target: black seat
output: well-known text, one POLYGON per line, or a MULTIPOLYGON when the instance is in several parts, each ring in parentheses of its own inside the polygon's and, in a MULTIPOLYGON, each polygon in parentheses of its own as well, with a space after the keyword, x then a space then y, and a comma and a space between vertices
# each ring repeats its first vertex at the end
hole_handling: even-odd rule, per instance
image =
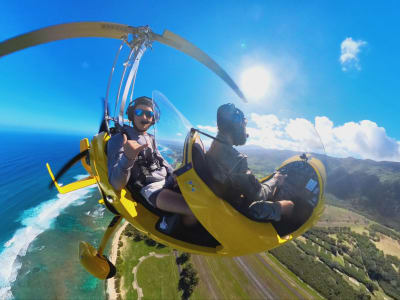
POLYGON ((226 190, 224 185, 214 180, 211 170, 208 167, 208 165, 202 145, 198 143, 194 143, 192 149, 192 160, 193 166, 197 174, 208 187, 213 191, 215 195, 223 199, 225 199, 226 194, 226 190))
POLYGON ((193 166, 198 176, 208 185, 209 185, 211 176, 210 177, 211 173, 208 168, 206 163, 205 154, 202 147, 199 143, 194 143, 192 149, 192 160, 193 166))

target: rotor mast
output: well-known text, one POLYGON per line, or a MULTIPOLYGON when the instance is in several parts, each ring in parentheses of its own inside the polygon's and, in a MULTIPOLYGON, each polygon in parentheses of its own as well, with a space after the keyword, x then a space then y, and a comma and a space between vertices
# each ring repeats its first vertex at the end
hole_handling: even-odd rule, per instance
POLYGON ((124 114, 129 92, 131 93, 130 102, 132 99, 137 72, 141 58, 147 49, 152 46, 153 39, 151 38, 152 32, 148 26, 143 26, 141 27, 136 27, 134 32, 123 36, 121 45, 118 50, 114 62, 108 81, 105 102, 105 119, 107 122, 111 120, 116 124, 122 127, 127 120, 124 119, 124 114), (124 68, 120 81, 115 103, 114 117, 109 117, 108 107, 109 93, 113 75, 118 58, 124 45, 127 45, 131 50, 127 59, 123 64, 124 68), (119 112, 117 117, 116 115, 118 109, 119 106, 119 112), (123 92, 121 98, 121 90, 123 92))

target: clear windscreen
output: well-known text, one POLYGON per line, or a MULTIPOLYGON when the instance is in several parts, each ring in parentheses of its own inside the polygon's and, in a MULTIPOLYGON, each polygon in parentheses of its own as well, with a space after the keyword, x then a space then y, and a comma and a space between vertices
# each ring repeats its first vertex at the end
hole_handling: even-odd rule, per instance
POLYGON ((313 123, 303 118, 288 119, 280 118, 274 114, 268 114, 262 115, 255 113, 251 113, 247 118, 248 122, 246 128, 248 138, 245 145, 238 147, 239 151, 245 153, 248 157, 248 161, 249 167, 258 178, 263 178, 267 175, 275 171, 285 160, 296 155, 301 155, 305 154, 307 158, 315 157, 323 162, 325 159, 325 150, 321 139, 313 123))
POLYGON ((152 91, 152 97, 157 107, 154 109, 159 110, 159 119, 154 126, 154 131, 159 151, 168 162, 174 167, 182 161, 183 150, 185 139, 190 130, 193 126, 191 124, 163 93, 159 91, 152 91))

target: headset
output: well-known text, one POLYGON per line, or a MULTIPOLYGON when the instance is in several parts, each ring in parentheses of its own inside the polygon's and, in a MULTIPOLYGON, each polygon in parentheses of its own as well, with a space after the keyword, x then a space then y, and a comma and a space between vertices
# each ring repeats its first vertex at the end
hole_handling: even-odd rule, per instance
POLYGON ((130 102, 126 111, 128 118, 133 124, 134 126, 134 122, 135 110, 138 105, 144 105, 152 108, 153 110, 154 115, 153 120, 151 124, 153 125, 160 120, 160 110, 156 102, 152 99, 146 96, 141 96, 130 102))

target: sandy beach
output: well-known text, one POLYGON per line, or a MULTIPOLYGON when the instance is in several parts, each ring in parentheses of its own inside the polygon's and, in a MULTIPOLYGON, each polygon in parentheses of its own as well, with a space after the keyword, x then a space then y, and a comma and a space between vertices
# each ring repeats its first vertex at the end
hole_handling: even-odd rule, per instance
MULTIPOLYGON (((118 229, 114 235, 109 256, 109 259, 115 266, 117 257, 118 245, 119 238, 125 228, 129 223, 125 221, 123 225, 118 229)), ((117 299, 117 295, 115 289, 115 278, 111 278, 107 280, 106 285, 106 298, 109 300, 113 300, 117 299)))

